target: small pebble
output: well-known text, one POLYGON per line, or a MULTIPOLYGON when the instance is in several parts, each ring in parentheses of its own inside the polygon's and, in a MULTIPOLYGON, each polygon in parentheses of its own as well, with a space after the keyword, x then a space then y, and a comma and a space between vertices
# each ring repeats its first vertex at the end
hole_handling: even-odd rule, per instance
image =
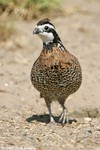
POLYGON ((93 120, 91 118, 87 117, 83 119, 85 120, 84 121, 87 123, 91 122, 93 120))
POLYGON ((5 83, 5 87, 8 87, 8 83, 5 83))
POLYGON ((88 116, 92 118, 96 118, 99 114, 99 112, 98 108, 92 108, 87 110, 88 116))
POLYGON ((99 131, 100 131, 100 124, 99 126, 95 126, 95 129, 99 131))

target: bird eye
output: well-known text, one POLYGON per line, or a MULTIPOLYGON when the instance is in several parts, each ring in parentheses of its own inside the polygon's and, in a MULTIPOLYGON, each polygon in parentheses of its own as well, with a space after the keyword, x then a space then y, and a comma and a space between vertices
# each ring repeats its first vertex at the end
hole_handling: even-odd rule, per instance
POLYGON ((48 30, 50 28, 47 26, 45 26, 45 30, 48 30))

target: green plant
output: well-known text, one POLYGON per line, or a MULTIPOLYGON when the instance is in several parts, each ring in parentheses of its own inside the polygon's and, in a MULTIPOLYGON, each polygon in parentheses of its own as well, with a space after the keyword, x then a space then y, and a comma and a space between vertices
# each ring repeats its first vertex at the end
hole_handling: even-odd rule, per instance
POLYGON ((45 10, 52 9, 53 9, 59 6, 59 2, 61 1, 57 0, 50 0, 52 1, 46 0, 26 0, 25 2, 25 6, 26 8, 30 8, 32 5, 36 7, 37 9, 42 10, 47 9, 45 10))
POLYGON ((12 0, 0 0, 0 4, 4 4, 8 5, 14 1, 12 0))
POLYGON ((17 17, 18 15, 24 17, 22 18, 26 19, 30 18, 31 19, 35 17, 40 16, 40 15, 49 13, 50 15, 51 11, 53 15, 53 13, 56 14, 57 14, 57 10, 59 12, 60 9, 61 11, 60 7, 61 9, 60 3, 61 5, 60 0, 0 0, 0 5, 2 12, 7 10, 7 13, 10 14, 12 13, 13 15, 13 12, 17 12, 15 11, 16 9, 18 13, 17 13, 17 17), (4 9, 1 8, 6 8, 4 9))

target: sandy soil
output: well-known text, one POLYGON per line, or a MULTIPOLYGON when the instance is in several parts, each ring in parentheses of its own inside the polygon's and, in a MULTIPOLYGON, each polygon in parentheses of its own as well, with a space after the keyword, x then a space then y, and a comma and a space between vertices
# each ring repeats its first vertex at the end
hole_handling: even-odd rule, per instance
MULTIPOLYGON (((60 36, 66 48, 78 58, 82 67, 83 73, 83 80, 81 88, 76 93, 69 97, 66 101, 66 106, 69 112, 69 118, 74 121, 70 124, 66 124, 63 128, 59 123, 53 124, 49 124, 48 121, 49 117, 47 108, 46 108, 44 100, 39 98, 39 93, 32 85, 30 79, 30 73, 32 65, 40 53, 42 48, 42 44, 41 40, 37 37, 32 35, 32 32, 36 24, 37 20, 33 20, 32 22, 22 22, 20 19, 14 22, 16 29, 16 33, 14 34, 5 41, 0 41, 0 150, 17 150, 21 149, 28 150, 71 150, 100 150, 100 112, 99 114, 100 106, 100 50, 99 46, 100 38, 100 2, 97 0, 85 0, 77 1, 72 0, 65 2, 66 14, 62 17, 58 17, 51 20, 55 25, 60 36)), ((55 119, 57 120, 60 113, 61 109, 57 102, 52 104, 55 119)))

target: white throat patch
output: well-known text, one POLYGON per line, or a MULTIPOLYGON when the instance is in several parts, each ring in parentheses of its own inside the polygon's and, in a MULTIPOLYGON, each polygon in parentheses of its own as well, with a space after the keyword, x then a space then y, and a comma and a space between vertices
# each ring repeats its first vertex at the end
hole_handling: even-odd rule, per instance
POLYGON ((39 28, 41 31, 42 32, 37 35, 41 38, 41 41, 42 39, 43 43, 48 44, 48 43, 53 41, 54 37, 54 36, 52 32, 47 32, 45 31, 45 27, 48 26, 50 28, 55 29, 54 26, 53 26, 49 24, 44 24, 46 25, 40 25, 36 27, 39 28))
POLYGON ((52 33, 43 32, 43 33, 38 34, 38 35, 41 39, 43 42, 43 43, 48 44, 48 43, 53 41, 54 37, 52 33))

